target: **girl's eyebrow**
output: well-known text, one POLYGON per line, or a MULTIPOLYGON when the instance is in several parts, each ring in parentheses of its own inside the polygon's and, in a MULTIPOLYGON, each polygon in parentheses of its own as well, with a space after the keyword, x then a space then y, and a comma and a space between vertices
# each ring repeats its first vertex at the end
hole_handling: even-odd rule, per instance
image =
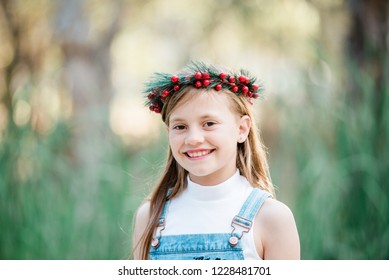
POLYGON ((170 121, 170 123, 179 122, 183 122, 186 120, 182 118, 172 118, 170 121))
MULTIPOLYGON (((199 120, 200 119, 202 120, 205 119, 217 119, 219 118, 215 115, 211 114, 207 114, 200 116, 199 120)), ((185 122, 186 120, 185 118, 177 117, 176 118, 172 118, 170 121, 171 123, 176 122, 185 122)))

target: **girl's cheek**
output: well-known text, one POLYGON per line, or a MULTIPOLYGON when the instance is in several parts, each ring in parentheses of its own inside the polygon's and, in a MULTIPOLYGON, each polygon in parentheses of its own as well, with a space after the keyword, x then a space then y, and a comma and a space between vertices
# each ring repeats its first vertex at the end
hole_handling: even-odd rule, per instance
POLYGON ((171 135, 169 138, 170 145, 173 146, 177 145, 178 144, 180 140, 179 141, 179 136, 175 135, 171 135))

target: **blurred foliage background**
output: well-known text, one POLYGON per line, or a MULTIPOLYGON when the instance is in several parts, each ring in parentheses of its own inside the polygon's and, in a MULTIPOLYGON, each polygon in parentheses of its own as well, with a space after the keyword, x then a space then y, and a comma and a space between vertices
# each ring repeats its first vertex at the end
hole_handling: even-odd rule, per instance
POLYGON ((266 98, 254 105, 265 144, 268 148, 271 172, 279 199, 289 205, 295 216, 300 235, 303 259, 389 259, 389 125, 388 2, 384 0, 281 0, 277 1, 255 0, 184 1, 178 0, 0 0, 0 259, 126 259, 130 255, 133 214, 158 177, 167 151, 166 136, 160 118, 143 107, 142 85, 153 71, 174 72, 192 59, 234 68, 246 68, 261 78, 266 88, 266 98))

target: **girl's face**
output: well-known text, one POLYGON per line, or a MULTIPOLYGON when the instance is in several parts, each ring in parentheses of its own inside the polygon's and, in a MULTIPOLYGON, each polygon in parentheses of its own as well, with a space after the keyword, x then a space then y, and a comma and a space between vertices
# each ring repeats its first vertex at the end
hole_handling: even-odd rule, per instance
POLYGON ((216 185, 226 180, 236 172, 237 143, 245 140, 249 132, 251 121, 248 116, 240 116, 233 110, 227 95, 232 93, 209 91, 201 92, 197 90, 192 90, 184 94, 186 95, 172 111, 170 116, 168 129, 170 148, 175 159, 183 168, 189 172, 190 179, 194 182, 203 185, 216 185))

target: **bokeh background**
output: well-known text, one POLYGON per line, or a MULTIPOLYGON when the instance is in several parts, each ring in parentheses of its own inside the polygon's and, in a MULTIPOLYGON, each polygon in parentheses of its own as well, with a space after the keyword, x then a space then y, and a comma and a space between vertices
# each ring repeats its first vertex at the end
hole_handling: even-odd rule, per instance
POLYGON ((245 0, 198 0, 194 1, 170 0, 0 0, 0 259, 127 259, 130 254, 134 213, 160 174, 167 151, 166 133, 159 116, 145 108, 142 87, 153 71, 174 73, 190 60, 198 60, 235 69, 246 68, 263 81, 266 89, 265 99, 254 104, 256 115, 268 153, 272 177, 277 189, 277 197, 292 209, 299 229, 303 259, 389 259, 389 127, 388 0, 245 0))

